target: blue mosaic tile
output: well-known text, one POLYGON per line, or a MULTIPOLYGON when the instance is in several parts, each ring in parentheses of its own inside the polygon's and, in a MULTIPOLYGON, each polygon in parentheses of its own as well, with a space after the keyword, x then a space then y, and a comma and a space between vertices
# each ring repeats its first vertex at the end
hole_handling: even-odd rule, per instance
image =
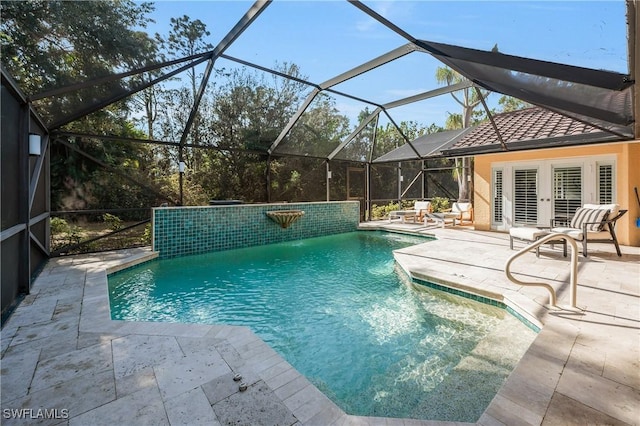
POLYGON ((167 258, 290 241, 354 231, 358 229, 360 215, 358 202, 347 201, 341 202, 230 205, 195 207, 155 208, 153 212, 153 250, 159 252, 159 258, 167 258), (287 228, 283 228, 267 216, 266 212, 280 210, 301 210, 306 213, 287 228))
POLYGON ((463 297, 482 303, 497 307, 504 310, 516 318, 531 330, 537 333, 540 333, 540 328, 516 311, 502 302, 497 300, 470 293, 457 289, 441 285, 420 279, 416 278, 412 278, 414 282, 420 285, 441 291, 449 293, 463 297))

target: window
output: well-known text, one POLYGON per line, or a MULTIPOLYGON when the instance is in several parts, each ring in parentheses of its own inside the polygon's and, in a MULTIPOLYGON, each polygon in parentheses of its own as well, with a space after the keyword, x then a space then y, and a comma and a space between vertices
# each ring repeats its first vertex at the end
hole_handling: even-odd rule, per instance
POLYGON ((538 206, 537 202, 538 182, 538 169, 519 169, 514 171, 514 224, 537 224, 538 218, 538 206))
POLYGON ((494 169, 493 174, 493 183, 492 214, 492 222, 498 224, 502 223, 503 219, 503 169, 494 169))
POLYGON ((553 169, 553 194, 554 208, 553 213, 554 217, 572 218, 577 209, 581 207, 583 203, 582 190, 582 167, 576 166, 574 167, 558 167, 553 169))
POLYGON ((614 203, 614 198, 613 165, 609 164, 598 164, 597 169, 598 176, 597 177, 597 197, 599 204, 610 204, 614 203))

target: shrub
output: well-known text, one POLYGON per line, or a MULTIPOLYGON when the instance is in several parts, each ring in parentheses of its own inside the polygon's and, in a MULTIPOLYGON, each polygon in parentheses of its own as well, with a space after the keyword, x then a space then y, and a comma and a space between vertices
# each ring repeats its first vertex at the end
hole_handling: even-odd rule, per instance
POLYGON ((107 213, 106 212, 103 216, 104 221, 112 231, 117 231, 121 229, 122 227, 122 219, 121 219, 117 216, 107 213))
POLYGON ((141 238, 141 243, 147 245, 151 244, 152 234, 152 232, 151 223, 147 223, 145 227, 143 235, 141 238))
POLYGON ((433 197, 431 200, 432 211, 435 212, 442 212, 449 209, 450 205, 449 199, 442 197, 433 197))
POLYGON ((52 217, 50 220, 50 225, 51 233, 55 235, 55 234, 59 234, 66 233, 70 231, 70 227, 67 221, 61 218, 57 217, 52 217))
POLYGON ((381 219, 389 216, 389 212, 396 210, 400 210, 399 204, 392 202, 388 204, 383 206, 372 205, 372 219, 381 219))

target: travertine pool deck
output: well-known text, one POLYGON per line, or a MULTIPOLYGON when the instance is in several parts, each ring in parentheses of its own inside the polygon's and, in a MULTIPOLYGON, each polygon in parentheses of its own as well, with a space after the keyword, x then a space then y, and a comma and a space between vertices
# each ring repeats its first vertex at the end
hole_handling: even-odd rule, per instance
MULTIPOLYGON (((430 425, 459 423, 348 416, 247 328, 221 325, 198 325, 124 322, 110 320, 106 277, 108 271, 153 255, 148 249, 134 249, 108 253, 51 259, 36 280, 33 288, 2 328, 1 395, 2 424, 137 425, 187 424, 232 425, 430 425), (233 374, 241 374, 249 389, 241 393, 233 374), (24 419, 10 418, 11 410, 26 417, 41 417, 24 419), (43 409, 57 419, 44 419, 43 409)), ((640 248, 622 247, 624 255, 619 259, 608 244, 594 245, 589 258, 579 257, 577 304, 582 312, 548 310, 547 290, 513 285, 505 278, 503 267, 511 252, 507 234, 475 231, 467 228, 427 228, 417 224, 374 223, 366 224, 434 235, 439 239, 398 251, 395 258, 412 276, 507 300, 520 313, 543 326, 540 333, 478 422, 482 425, 525 425, 640 424, 640 248)), ((527 280, 545 277, 557 289, 560 305, 569 305, 568 261, 562 257, 560 247, 543 246, 540 258, 529 252, 513 266, 517 277, 527 280)))

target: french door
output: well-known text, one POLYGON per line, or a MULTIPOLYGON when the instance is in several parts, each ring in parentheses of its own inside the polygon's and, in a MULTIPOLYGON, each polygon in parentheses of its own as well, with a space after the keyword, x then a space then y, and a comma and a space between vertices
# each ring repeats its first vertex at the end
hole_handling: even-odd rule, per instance
POLYGON ((577 208, 586 203, 609 204, 616 202, 616 178, 615 155, 531 161, 516 163, 492 163, 491 229, 506 230, 513 226, 549 225, 552 218, 572 218, 577 208))
POLYGON ((578 165, 565 166, 550 163, 534 168, 515 168, 513 176, 514 187, 513 210, 513 221, 515 225, 548 225, 553 217, 571 218, 575 212, 583 203, 583 177, 582 166, 578 165))

